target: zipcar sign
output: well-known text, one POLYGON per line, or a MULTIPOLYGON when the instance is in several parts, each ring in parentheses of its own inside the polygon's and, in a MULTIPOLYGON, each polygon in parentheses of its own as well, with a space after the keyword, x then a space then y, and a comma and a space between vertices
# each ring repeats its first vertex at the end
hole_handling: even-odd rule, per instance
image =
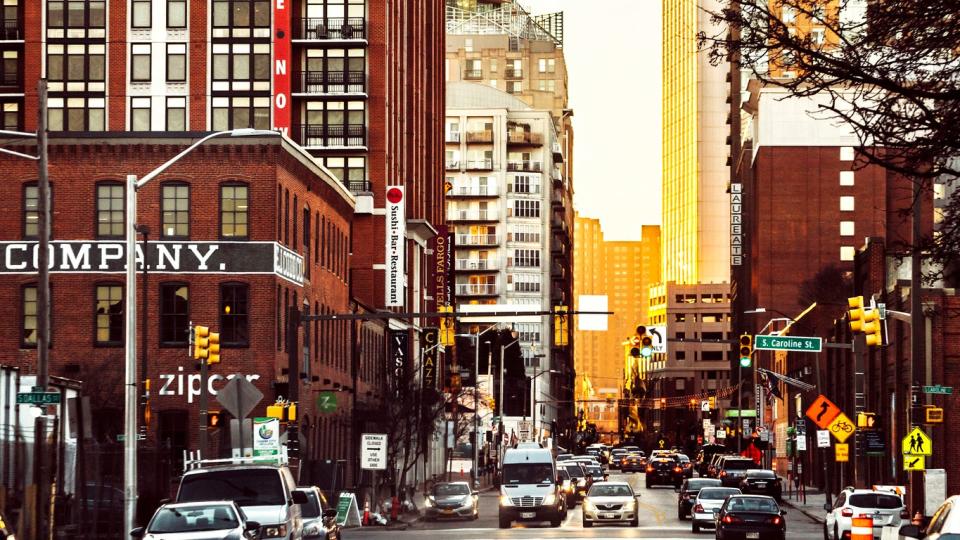
POLYGON ((754 348, 758 350, 773 350, 803 352, 822 352, 822 339, 818 337, 797 337, 785 336, 763 335, 755 335, 754 348))
MULTIPOLYGON (((151 272, 181 274, 273 274, 299 285, 303 284, 304 261, 302 256, 275 242, 169 242, 149 242, 146 251, 146 266, 151 272)), ((49 247, 49 268, 51 273, 125 273, 125 241, 52 241, 49 247)), ((0 242, 0 274, 36 274, 38 267, 39 247, 37 242, 0 242)), ((136 263, 138 272, 144 268, 144 253, 142 242, 136 244, 136 263)))

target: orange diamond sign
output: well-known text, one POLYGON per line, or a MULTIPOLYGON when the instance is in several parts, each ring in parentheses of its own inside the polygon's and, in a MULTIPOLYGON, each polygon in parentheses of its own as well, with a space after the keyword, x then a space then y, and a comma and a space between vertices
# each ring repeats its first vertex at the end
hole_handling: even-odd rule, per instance
POLYGON ((821 394, 806 411, 806 416, 810 418, 820 429, 827 429, 835 418, 842 413, 840 408, 827 398, 821 394))

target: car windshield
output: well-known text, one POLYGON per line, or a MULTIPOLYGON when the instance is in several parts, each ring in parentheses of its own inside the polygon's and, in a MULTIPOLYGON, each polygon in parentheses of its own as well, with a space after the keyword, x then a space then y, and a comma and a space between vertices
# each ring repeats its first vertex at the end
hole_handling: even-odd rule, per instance
POLYGON ((849 505, 861 508, 895 509, 903 506, 901 499, 895 495, 871 493, 866 494, 854 494, 849 497, 849 505))
POLYGON ((702 488, 699 493, 698 498, 706 500, 722 500, 732 495, 740 493, 740 490, 735 488, 702 488))
POLYGON ((579 478, 584 476, 582 468, 578 465, 566 465, 565 469, 571 477, 579 478))
POLYGON ((595 466, 587 466, 586 471, 589 475, 594 476, 599 476, 603 474, 602 471, 601 467, 595 466))
POLYGON ((437 496, 461 496, 470 494, 470 490, 468 486, 464 484, 438 484, 434 489, 434 494, 437 496))
POLYGON ((148 533, 175 533, 219 530, 236 528, 239 524, 236 514, 229 505, 213 505, 209 506, 182 508, 163 508, 159 510, 148 527, 148 533))
POLYGON ((734 497, 729 500, 727 504, 727 511, 737 512, 739 511, 748 512, 779 513, 780 510, 776 502, 771 499, 765 498, 756 498, 734 497))
POLYGON ((721 482, 717 479, 691 479, 687 481, 687 491, 698 491, 704 487, 713 486, 719 486, 721 482))
POLYGON ((676 456, 677 461, 685 463, 690 461, 689 457, 681 454, 676 456))
POLYGON ((321 513, 320 504, 315 492, 312 489, 305 492, 308 502, 301 504, 301 514, 304 519, 320 517, 321 513))
POLYGON ((762 478, 771 479, 775 478, 773 471, 767 470, 748 470, 746 474, 747 478, 762 478))
POLYGON ((752 460, 728 460, 724 462, 723 467, 724 470, 746 470, 756 465, 752 460))
POLYGON ((554 480, 552 466, 548 463, 517 463, 513 464, 504 464, 504 469, 503 476, 505 484, 523 484, 552 483, 554 480))
POLYGON ((242 506, 286 505, 286 496, 279 472, 271 469, 230 469, 219 471, 209 471, 183 476, 177 502, 185 502, 219 500, 231 500, 242 506))
POLYGON ((628 485, 613 485, 595 484, 589 491, 588 496, 593 497, 629 497, 633 495, 628 485))

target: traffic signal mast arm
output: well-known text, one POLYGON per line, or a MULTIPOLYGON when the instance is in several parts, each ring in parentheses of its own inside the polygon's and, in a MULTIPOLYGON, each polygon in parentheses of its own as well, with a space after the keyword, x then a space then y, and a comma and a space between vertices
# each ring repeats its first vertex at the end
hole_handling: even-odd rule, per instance
POLYGON ((305 315, 301 316, 301 322, 329 320, 357 320, 430 318, 437 319, 448 317, 458 318, 473 318, 488 319, 494 317, 507 317, 553 315, 612 315, 616 312, 608 311, 572 311, 561 312, 557 310, 541 310, 539 311, 526 311, 460 312, 448 311, 426 312, 389 312, 326 314, 305 315))

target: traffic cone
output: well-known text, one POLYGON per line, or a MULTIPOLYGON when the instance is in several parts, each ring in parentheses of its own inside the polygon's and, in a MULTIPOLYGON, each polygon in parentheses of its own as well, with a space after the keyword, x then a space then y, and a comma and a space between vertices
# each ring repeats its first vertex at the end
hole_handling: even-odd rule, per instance
POLYGON ((400 503, 398 497, 393 496, 391 502, 391 521, 397 521, 399 513, 399 509, 400 503))
POLYGON ((364 508, 363 512, 362 525, 364 526, 368 526, 370 522, 370 505, 368 497, 364 503, 364 508))

